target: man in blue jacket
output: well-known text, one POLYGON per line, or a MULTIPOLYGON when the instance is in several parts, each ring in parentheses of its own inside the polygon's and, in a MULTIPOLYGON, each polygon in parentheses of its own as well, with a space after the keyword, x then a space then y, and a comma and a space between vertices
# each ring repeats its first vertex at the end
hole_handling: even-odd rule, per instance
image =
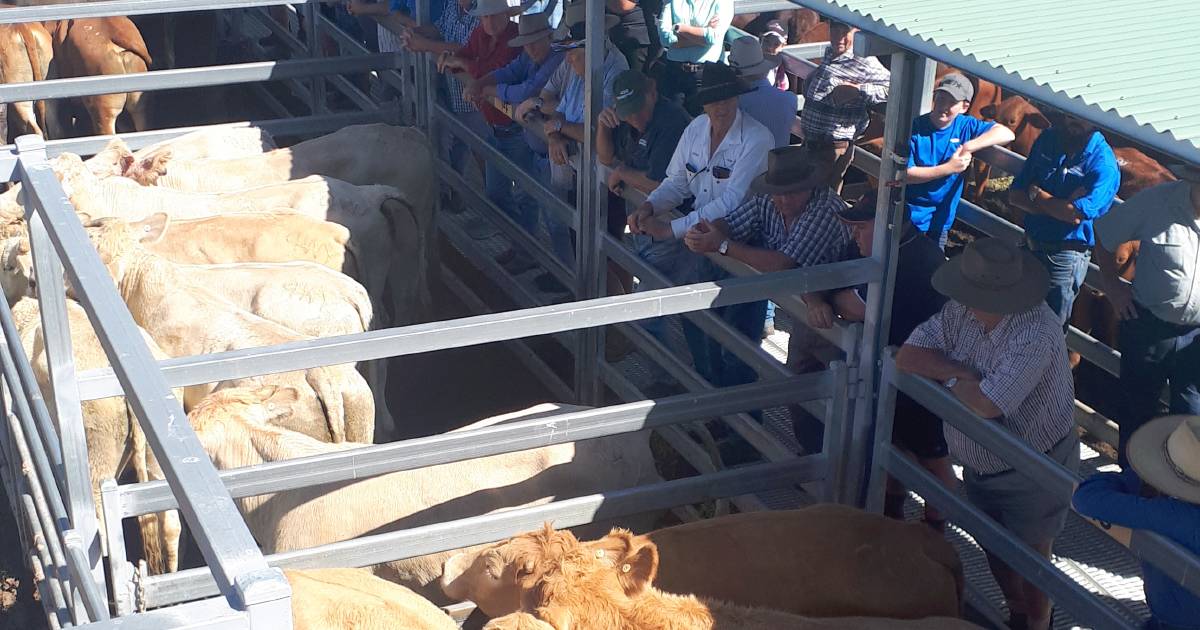
POLYGON ((1034 144, 1021 172, 1015 177, 1009 191, 1009 203, 1025 211, 1026 246, 1050 273, 1050 288, 1046 300, 1065 326, 1070 317, 1072 307, 1085 277, 1095 241, 1093 221, 1107 212, 1112 205, 1120 185, 1119 167, 1112 150, 1101 133, 1089 122, 1064 114, 1052 115, 1052 126, 1041 134, 1034 144))
POLYGON ((987 147, 1006 144, 1014 139, 1013 131, 994 122, 981 120, 966 114, 974 94, 974 87, 963 74, 953 73, 946 75, 936 84, 931 111, 913 121, 907 174, 906 201, 911 222, 944 249, 949 229, 953 223, 964 185, 964 173, 970 164, 973 154, 987 147))
MULTIPOLYGON (((1118 473, 1100 473, 1086 480, 1077 488, 1073 501, 1076 510, 1105 524, 1145 530, 1159 534, 1185 547, 1195 554, 1200 554, 1200 416, 1167 416, 1150 422, 1136 431, 1129 441, 1127 454, 1133 469, 1118 473)), ((1178 584, 1157 567, 1143 562, 1143 587, 1153 618, 1145 627, 1149 630, 1200 630, 1200 597, 1178 584)))

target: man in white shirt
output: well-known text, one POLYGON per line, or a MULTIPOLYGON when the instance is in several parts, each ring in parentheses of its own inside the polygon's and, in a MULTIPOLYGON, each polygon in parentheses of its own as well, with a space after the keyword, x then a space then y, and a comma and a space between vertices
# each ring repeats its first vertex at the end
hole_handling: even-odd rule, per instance
MULTIPOLYGON (((768 152, 774 147, 774 138, 764 126, 738 109, 738 97, 750 89, 728 65, 710 63, 705 65, 701 86, 695 97, 705 111, 685 129, 668 167, 664 181, 627 220, 639 255, 678 285, 720 279, 725 273, 701 256, 687 251, 681 241, 688 230, 703 220, 711 223, 723 218, 744 201, 752 181, 765 171, 768 152), (689 197, 694 198, 690 212, 672 220, 668 213, 679 208, 689 197)), ((719 347, 685 320, 684 331, 696 365, 706 378, 717 375, 704 373, 712 352, 719 352, 719 347)), ((756 340, 761 332, 761 320, 760 330, 751 332, 756 340)))

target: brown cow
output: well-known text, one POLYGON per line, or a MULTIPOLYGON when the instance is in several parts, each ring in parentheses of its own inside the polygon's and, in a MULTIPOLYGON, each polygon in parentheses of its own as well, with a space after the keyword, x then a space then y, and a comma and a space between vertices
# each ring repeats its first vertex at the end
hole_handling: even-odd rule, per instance
MULTIPOLYGON (((50 35, 40 23, 0 24, 0 83, 26 83, 45 79, 53 53, 50 35)), ((16 118, 21 124, 18 133, 30 133, 44 135, 45 121, 45 105, 41 102, 24 101, 11 104, 16 118)))
MULTIPOLYGON (((128 17, 115 17, 63 20, 47 23, 54 42, 54 73, 59 77, 76 77, 124 74, 147 71, 152 62, 141 34, 128 17)), ((116 120, 123 110, 128 111, 138 132, 148 129, 148 106, 141 91, 81 97, 81 101, 91 118, 94 133, 113 136, 116 132, 116 120)))
MULTIPOLYGON (((664 592, 651 585, 660 567, 657 547, 651 540, 617 529, 598 542, 603 548, 578 542, 568 531, 555 532, 548 524, 541 530, 518 536, 508 542, 523 594, 521 611, 490 621, 484 630, 701 630, 800 630, 839 629, 881 630, 894 628, 953 629, 977 628, 972 624, 953 618, 927 618, 912 620, 860 617, 826 619, 810 618, 772 609, 743 607, 718 600, 664 592)), ((773 541, 758 541, 769 546, 773 541)))
POLYGON ((1050 121, 1040 110, 1026 99, 1019 96, 1012 96, 1003 99, 998 106, 986 106, 979 111, 982 118, 995 121, 1006 126, 1014 132, 1016 139, 1006 147, 1022 156, 1028 156, 1035 141, 1042 131, 1050 126, 1050 121))

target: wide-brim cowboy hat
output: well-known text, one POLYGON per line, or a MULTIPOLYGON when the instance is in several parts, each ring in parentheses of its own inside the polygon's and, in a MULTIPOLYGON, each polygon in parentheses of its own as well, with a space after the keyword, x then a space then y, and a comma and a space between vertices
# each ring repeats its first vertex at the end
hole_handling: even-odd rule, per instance
POLYGON ((705 62, 703 67, 700 85, 691 102, 697 107, 739 96, 757 89, 740 79, 734 69, 724 64, 709 62, 705 62))
POLYGON ((768 55, 763 52, 760 40, 753 36, 747 35, 733 41, 727 57, 729 65, 737 70, 738 76, 744 77, 764 74, 778 67, 782 61, 782 57, 778 55, 768 55))
POLYGON ((520 33, 509 41, 508 46, 516 48, 543 39, 549 40, 554 32, 549 23, 549 15, 544 12, 522 15, 519 24, 520 33))
POLYGON ((1044 301, 1049 287, 1049 273, 1032 254, 1004 240, 995 238, 983 238, 968 244, 961 254, 940 267, 932 276, 932 287, 940 293, 968 307, 995 314, 1013 314, 1033 308, 1044 301))
POLYGON ((1136 430, 1129 440, 1127 452, 1130 463, 1140 478, 1165 494, 1190 503, 1200 504, 1200 416, 1173 415, 1154 419, 1136 430))
MULTIPOLYGON (((563 18, 558 27, 553 34, 555 43, 565 47, 578 47, 586 44, 586 30, 584 18, 580 17, 574 22, 565 13, 563 18)), ((604 33, 606 38, 609 31, 620 23, 620 18, 616 15, 605 13, 604 33)), ((565 10, 570 12, 572 5, 568 4, 565 10)))
POLYGON ((482 17, 504 13, 510 16, 518 15, 530 7, 537 0, 527 0, 516 6, 509 6, 507 0, 474 0, 472 7, 468 10, 468 14, 475 17, 482 17))
POLYGON ((802 146, 791 145, 773 149, 768 152, 768 161, 767 170, 753 179, 750 185, 750 192, 754 194, 786 194, 829 184, 829 166, 815 157, 812 153, 802 146))

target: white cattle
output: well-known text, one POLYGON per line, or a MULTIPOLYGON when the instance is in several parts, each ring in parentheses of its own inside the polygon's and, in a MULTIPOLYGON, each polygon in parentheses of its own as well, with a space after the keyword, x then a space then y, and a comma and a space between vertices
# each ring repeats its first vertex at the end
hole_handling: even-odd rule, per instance
POLYGON ((292 590, 292 630, 457 630, 458 626, 451 617, 428 601, 404 587, 381 579, 361 569, 334 568, 330 569, 288 570, 284 572, 292 590))
MULTIPOLYGON (((146 329, 166 352, 176 357, 191 356, 304 341, 311 338, 238 308, 205 287, 194 284, 183 277, 171 262, 145 250, 135 238, 128 224, 117 219, 102 219, 88 224, 89 236, 110 273, 135 320, 146 329)), ((288 427, 318 439, 333 441, 372 441, 375 420, 389 426, 391 419, 381 412, 377 420, 371 392, 362 377, 349 365, 336 365, 191 386, 185 390, 184 402, 190 409, 215 388, 270 384, 297 388, 301 397, 297 410, 288 420, 288 427)))
MULTIPOLYGON (((659 481, 645 431, 536 448, 517 452, 399 472, 356 481, 238 499, 248 525, 265 552, 274 553, 348 540, 371 533, 393 531, 516 507, 543 504, 553 500, 659 481)), ((367 445, 323 443, 269 424, 295 394, 287 389, 222 390, 205 399, 188 417, 217 468, 228 469, 344 450, 367 445)), ((406 586, 435 601, 446 601, 436 583, 450 552, 387 563, 376 567, 377 574, 406 586)), ((521 413, 482 421, 469 428, 479 428, 509 419, 557 409, 555 405, 541 405, 521 413)))

